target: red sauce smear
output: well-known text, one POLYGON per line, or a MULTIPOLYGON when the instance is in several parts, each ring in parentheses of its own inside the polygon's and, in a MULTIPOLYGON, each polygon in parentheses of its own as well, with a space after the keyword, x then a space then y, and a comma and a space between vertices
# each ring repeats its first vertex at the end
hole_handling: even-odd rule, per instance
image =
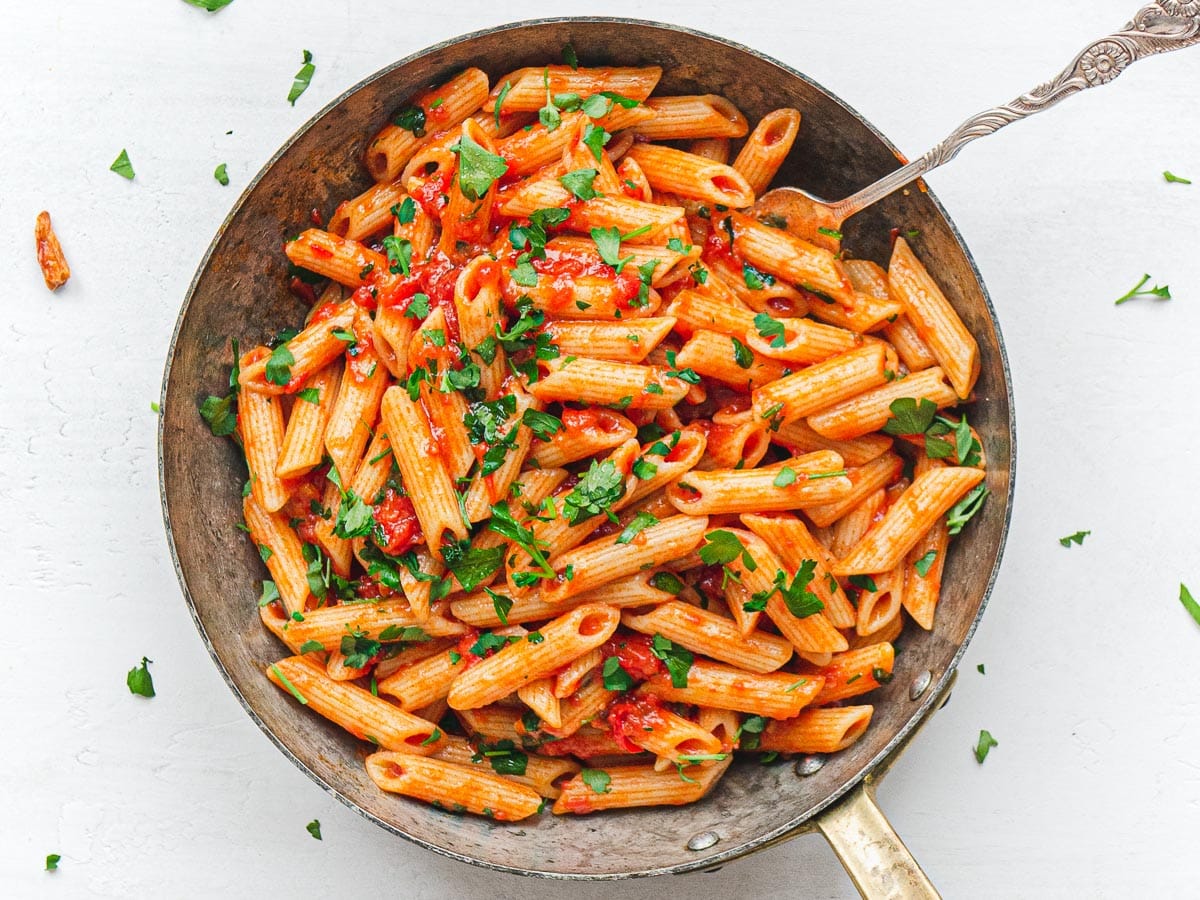
POLYGON ((432 217, 437 218, 448 201, 447 197, 452 175, 449 171, 441 171, 423 183, 412 195, 425 213, 432 217))
POLYGON ((424 540, 419 523, 411 500, 389 486, 380 502, 373 507, 373 513, 377 528, 377 544, 382 536, 381 550, 388 555, 397 556, 424 540))
POLYGON ((569 306, 575 299, 575 280, 581 277, 597 277, 613 281, 618 288, 616 303, 620 308, 629 309, 639 290, 640 280, 636 268, 627 264, 620 274, 591 251, 548 247, 545 258, 531 260, 535 271, 551 278, 551 296, 548 305, 558 308, 569 306))
POLYGON ((627 695, 611 705, 607 714, 607 720, 611 728, 612 734, 617 743, 629 752, 639 752, 642 748, 631 739, 639 737, 643 738, 648 732, 664 726, 665 722, 662 715, 661 702, 656 695, 627 695))
POLYGON ((620 662, 622 668, 633 678, 638 681, 643 681, 663 671, 663 662, 652 653, 652 636, 627 632, 618 632, 601 647, 605 657, 616 656, 620 662))

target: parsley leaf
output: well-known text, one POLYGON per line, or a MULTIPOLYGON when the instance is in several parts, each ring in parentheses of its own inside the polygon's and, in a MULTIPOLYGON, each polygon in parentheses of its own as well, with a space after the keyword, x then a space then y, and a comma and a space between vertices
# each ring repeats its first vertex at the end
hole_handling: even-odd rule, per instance
POLYGON ((514 601, 510 597, 500 594, 485 586, 483 591, 492 599, 494 610, 502 625, 508 626, 508 614, 511 610, 514 601))
POLYGON ((185 0, 191 5, 211 12, 215 12, 231 4, 234 0, 185 0))
POLYGON ((230 180, 227 171, 227 163, 221 163, 214 170, 214 179, 223 186, 229 186, 230 180))
POLYGON ((980 509, 989 493, 988 489, 985 484, 979 484, 948 511, 947 518, 948 531, 950 535, 957 535, 967 523, 980 509))
POLYGON ((627 262, 633 259, 632 255, 623 260, 619 257, 621 238, 621 234, 616 226, 608 228, 594 227, 590 229, 590 233, 602 259, 605 263, 615 268, 619 274, 627 262))
POLYGON ((131 694, 139 695, 150 698, 156 696, 151 674, 147 667, 152 661, 143 656, 140 664, 129 671, 127 675, 127 686, 131 694))
MULTIPOLYGON (((544 554, 542 548, 531 530, 520 523, 516 522, 506 501, 501 501, 491 507, 492 516, 488 521, 488 529, 518 544, 540 569, 545 577, 552 577, 556 574, 544 554)), ((499 559, 503 562, 503 547, 499 559)))
POLYGON ((625 492, 625 479, 612 460, 598 461, 593 460, 589 468, 569 494, 563 499, 563 514, 571 525, 576 525, 588 518, 609 510, 610 506, 623 497, 625 492))
POLYGON ((898 436, 924 434, 931 426, 938 407, 934 402, 924 398, 918 399, 907 397, 895 400, 888 406, 892 414, 882 429, 885 433, 898 436))
POLYGON ((750 349, 736 337, 731 337, 734 353, 734 358, 737 365, 743 369, 748 369, 752 367, 754 363, 754 355, 750 349))
POLYGON ((291 380, 291 367, 296 361, 286 344, 281 344, 273 350, 266 364, 265 375, 268 382, 285 387, 291 380))
POLYGON ((508 171, 508 164, 504 157, 491 153, 479 145, 465 133, 457 143, 451 147, 451 151, 459 155, 458 181, 460 189, 468 200, 476 201, 483 197, 496 181, 508 171))
POLYGON ((110 167, 110 171, 115 172, 128 180, 134 180, 135 173, 126 150, 122 149, 119 155, 110 167))
POLYGON ((874 593, 878 592, 878 588, 876 583, 872 577, 868 575, 851 575, 847 579, 851 585, 863 591, 874 593))
POLYGON ((1186 586, 1180 583, 1180 602, 1196 622, 1200 625, 1200 604, 1195 600, 1186 586))
POLYGON ((669 572, 657 572, 649 581, 650 585, 656 589, 676 596, 682 592, 684 588, 683 582, 677 577, 669 572))
POLYGON ((347 668, 360 669, 366 667, 372 658, 382 651, 382 643, 367 636, 366 632, 357 630, 349 634, 342 636, 339 648, 344 657, 344 664, 347 668))
POLYGON ((306 831, 315 839, 322 840, 320 821, 315 819, 306 825, 306 831))
POLYGON ((597 769, 583 768, 579 774, 584 783, 596 794, 605 794, 610 792, 611 776, 603 770, 597 769))
POLYGON ((405 196, 401 203, 392 207, 390 211, 400 225, 413 223, 415 218, 416 206, 415 202, 411 196, 405 196))
POLYGON ((694 655, 685 648, 656 633, 653 637, 651 647, 653 655, 664 662, 670 675, 673 688, 686 688, 688 684, 688 675, 694 662, 694 655))
POLYGON ((392 121, 394 125, 404 130, 411 132, 415 137, 420 138, 425 136, 426 112, 419 106, 411 105, 400 110, 392 121))
POLYGON ((611 140, 612 135, 599 126, 589 123, 585 127, 582 141, 591 151, 598 163, 602 157, 602 148, 611 140))
POLYGON ((748 262, 743 262, 743 280, 746 286, 753 290, 761 290, 775 283, 775 277, 756 268, 748 262))
POLYGON ((232 393, 221 398, 210 395, 199 406, 200 415, 209 425, 212 434, 219 436, 226 436, 231 434, 236 430, 237 420, 236 413, 232 407, 234 397, 232 393))
POLYGON ((786 345, 784 325, 766 313, 757 313, 754 318, 754 324, 759 335, 764 338, 771 338, 771 348, 781 348, 786 345))
POLYGON ((621 666, 619 657, 611 656, 604 660, 602 671, 603 685, 605 689, 615 691, 627 691, 633 688, 635 682, 631 675, 621 666))
POLYGON ((306 654, 312 652, 320 652, 324 650, 324 646, 321 642, 314 640, 305 641, 300 647, 298 651, 302 654, 306 654))
POLYGON ((736 534, 726 530, 719 530, 710 531, 706 536, 706 542, 699 550, 700 559, 707 565, 726 565, 741 556, 743 566, 749 571, 754 572, 757 568, 757 564, 736 534))
POLYGON ((424 293, 419 292, 411 296, 408 306, 405 309, 403 315, 406 317, 416 319, 424 319, 430 314, 430 298, 424 293))
POLYGON ((388 235, 383 238, 382 243, 387 255, 390 264, 389 269, 394 274, 400 273, 406 276, 411 273, 411 263, 413 248, 410 240, 393 235, 388 235))
POLYGON ((494 117, 497 128, 501 126, 501 115, 504 102, 513 87, 511 81, 506 81, 499 93, 495 102, 494 109, 494 117))
POLYGON ((1068 547, 1073 543, 1077 545, 1082 545, 1085 538, 1091 534, 1090 530, 1085 531, 1078 531, 1071 535, 1059 539, 1060 546, 1068 547))
POLYGON ((546 128, 548 132, 552 132, 561 126, 561 116, 558 109, 554 104, 550 93, 548 67, 543 70, 543 79, 546 92, 546 104, 538 112, 539 122, 546 128))
POLYGON ((294 106, 296 101, 308 88, 315 70, 313 62, 313 57, 310 51, 304 49, 302 66, 295 76, 287 98, 289 103, 294 106))
POLYGON ((346 539, 369 536, 375 523, 371 506, 364 502, 362 498, 357 495, 354 490, 350 489, 343 494, 342 502, 338 510, 333 533, 339 538, 346 539))
POLYGON ((655 516, 648 512, 643 510, 638 512, 635 516, 620 533, 616 540, 615 544, 627 544, 631 542, 636 535, 648 527, 658 524, 659 520, 655 516))
POLYGON ((914 562, 914 568, 919 576, 923 578, 927 576, 937 558, 938 554, 936 550, 930 550, 919 559, 914 562))
POLYGON ((562 56, 564 63, 571 67, 573 70, 577 70, 579 65, 576 51, 571 43, 567 43, 562 49, 562 56))
POLYGON ((976 759, 979 764, 983 763, 987 757, 991 749, 998 746, 998 742, 993 737, 988 730, 981 730, 977 744, 974 750, 974 754, 976 759))
POLYGON ((1188 185, 1192 184, 1192 181, 1186 178, 1174 174, 1169 171, 1164 171, 1163 174, 1164 180, 1169 183, 1176 183, 1188 185))
POLYGON ((816 560, 807 559, 802 561, 794 577, 788 586, 784 572, 777 572, 775 581, 783 599, 790 612, 798 618, 805 618, 824 610, 824 605, 817 595, 808 588, 815 574, 816 560))
POLYGON ((299 391, 296 395, 298 399, 315 405, 320 403, 320 394, 318 388, 306 388, 299 391))
POLYGON ((569 172, 559 177, 560 183, 578 199, 585 201, 595 198, 597 194, 594 188, 594 181, 598 174, 598 170, 590 167, 569 172))
POLYGON ((1170 292, 1169 286, 1161 286, 1156 285, 1147 290, 1142 290, 1143 286, 1152 278, 1149 274, 1145 274, 1141 280, 1127 293, 1115 301, 1115 305, 1120 305, 1132 299, 1143 296, 1153 296, 1162 299, 1168 300, 1172 299, 1170 292))
POLYGON ((476 754, 472 756, 472 761, 481 761, 486 758, 496 774, 521 776, 526 773, 528 761, 528 755, 517 748, 511 739, 503 739, 493 744, 479 743, 476 754))
POLYGON ((796 474, 794 470, 788 466, 784 466, 779 472, 773 482, 774 486, 782 488, 793 484, 796 480, 796 474))
POLYGON ((469 592, 494 573, 503 565, 505 548, 501 546, 486 548, 471 547, 468 541, 461 544, 447 544, 443 549, 442 554, 448 570, 457 578, 464 591, 469 592))
POLYGON ((522 414, 521 423, 529 428, 536 435, 543 440, 547 440, 557 432, 564 430, 564 426, 561 420, 551 414, 536 410, 528 407, 522 414))

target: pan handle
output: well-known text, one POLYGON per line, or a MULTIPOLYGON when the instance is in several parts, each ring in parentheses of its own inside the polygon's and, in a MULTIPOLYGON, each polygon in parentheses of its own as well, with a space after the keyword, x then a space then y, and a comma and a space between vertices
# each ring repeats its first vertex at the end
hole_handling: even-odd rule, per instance
POLYGON ((868 776, 839 802, 817 816, 814 823, 832 847, 861 895, 868 900, 940 900, 940 895, 890 824, 875 800, 875 779, 868 776))

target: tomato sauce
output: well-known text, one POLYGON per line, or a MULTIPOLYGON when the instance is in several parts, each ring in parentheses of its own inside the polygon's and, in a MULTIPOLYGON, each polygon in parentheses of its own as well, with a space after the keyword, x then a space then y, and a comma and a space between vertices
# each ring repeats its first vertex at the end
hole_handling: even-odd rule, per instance
POLYGON ((411 500, 390 487, 387 488, 381 501, 373 507, 373 513, 376 524, 376 541, 384 553, 393 556, 401 555, 416 544, 424 540, 411 500))
POLYGON ((605 657, 616 656, 624 670, 636 681, 643 681, 663 671, 665 665, 652 653, 652 639, 649 635, 621 632, 611 637, 603 646, 602 651, 605 657))
POLYGON ((656 695, 627 695, 611 705, 607 714, 607 720, 611 728, 612 736, 621 747, 629 752, 640 752, 641 747, 632 740, 666 725, 662 713, 661 702, 656 695))
POLYGON ((450 172, 443 170, 420 185, 412 195, 414 199, 421 207, 424 212, 431 217, 438 218, 441 211, 448 202, 448 193, 452 176, 450 172))
POLYGON ((538 274, 548 276, 551 280, 551 294, 548 305, 553 308, 567 307, 575 301, 575 280, 582 277, 594 277, 613 282, 617 287, 615 299, 617 306, 623 309, 630 309, 633 300, 637 297, 640 286, 640 278, 635 267, 628 265, 619 274, 597 255, 586 250, 566 249, 547 247, 545 259, 531 259, 533 267, 538 274))

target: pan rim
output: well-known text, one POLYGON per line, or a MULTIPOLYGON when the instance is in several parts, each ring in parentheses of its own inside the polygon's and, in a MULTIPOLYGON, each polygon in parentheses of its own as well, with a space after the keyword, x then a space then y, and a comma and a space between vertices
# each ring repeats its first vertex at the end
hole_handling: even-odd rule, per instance
MULTIPOLYGON (((640 870, 585 873, 555 871, 498 864, 446 848, 405 831, 366 810, 317 774, 273 733, 236 684, 210 640, 185 577, 176 546, 167 497, 164 444, 165 419, 159 416, 157 436, 157 461, 160 503, 172 563, 193 623, 225 683, 260 730, 297 767, 326 792, 374 824, 418 846, 448 858, 490 870, 548 880, 582 882, 619 881, 711 869, 800 833, 811 821, 840 800, 895 753, 930 712, 951 679, 986 610, 1003 559, 1013 511, 1016 482, 1017 438, 1012 379, 1008 355, 996 310, 974 258, 955 223, 934 192, 925 191, 960 246, 981 293, 996 338, 1008 411, 1008 436, 1010 444, 1008 487, 997 550, 976 615, 944 671, 931 683, 905 723, 877 753, 859 766, 856 772, 805 814, 731 847, 678 864, 640 870)), ((461 34, 425 47, 361 79, 323 106, 288 138, 251 179, 218 228, 188 286, 168 345, 159 402, 165 404, 179 337, 201 278, 207 271, 222 236, 266 174, 321 119, 365 87, 422 58, 467 41, 497 33, 556 24, 604 24, 648 27, 707 40, 760 59, 817 89, 861 123, 900 159, 898 150, 886 136, 849 104, 818 82, 776 58, 735 41, 689 27, 646 19, 602 16, 557 16, 526 19, 461 34)))

